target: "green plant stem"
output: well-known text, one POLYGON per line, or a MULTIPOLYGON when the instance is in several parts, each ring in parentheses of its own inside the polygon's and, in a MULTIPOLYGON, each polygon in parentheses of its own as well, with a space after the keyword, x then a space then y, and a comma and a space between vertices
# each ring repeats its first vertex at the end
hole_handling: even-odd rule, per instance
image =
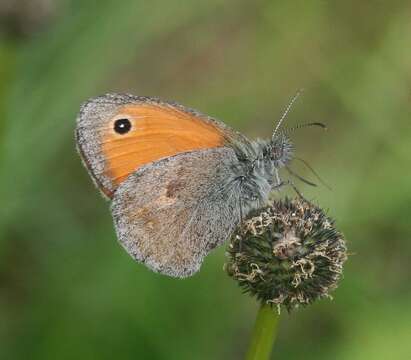
POLYGON ((250 344, 246 357, 246 360, 268 360, 270 357, 273 345, 277 332, 279 320, 279 315, 275 309, 268 305, 262 305, 259 309, 254 327, 250 344))

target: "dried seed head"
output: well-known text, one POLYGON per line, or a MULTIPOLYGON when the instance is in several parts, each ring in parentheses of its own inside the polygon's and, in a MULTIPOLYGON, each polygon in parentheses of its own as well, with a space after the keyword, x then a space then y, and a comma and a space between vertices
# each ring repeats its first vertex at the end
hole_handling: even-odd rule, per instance
POLYGON ((301 305, 307 305, 320 298, 329 297, 329 292, 335 289, 342 273, 342 267, 347 257, 347 250, 343 236, 334 226, 334 221, 325 215, 324 211, 318 207, 301 199, 292 200, 286 199, 282 201, 273 202, 269 207, 261 209, 243 222, 232 237, 227 252, 228 260, 225 266, 227 273, 238 282, 244 291, 254 296, 261 302, 275 305, 280 309, 281 304, 289 311, 301 305))

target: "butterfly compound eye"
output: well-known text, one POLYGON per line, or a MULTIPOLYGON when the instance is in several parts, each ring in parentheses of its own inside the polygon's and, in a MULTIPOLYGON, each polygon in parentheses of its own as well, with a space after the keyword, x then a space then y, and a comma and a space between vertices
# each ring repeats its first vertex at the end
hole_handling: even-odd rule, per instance
POLYGON ((131 127, 131 123, 129 119, 123 118, 124 119, 119 119, 115 121, 114 126, 114 131, 117 133, 122 135, 127 133, 130 131, 131 127))

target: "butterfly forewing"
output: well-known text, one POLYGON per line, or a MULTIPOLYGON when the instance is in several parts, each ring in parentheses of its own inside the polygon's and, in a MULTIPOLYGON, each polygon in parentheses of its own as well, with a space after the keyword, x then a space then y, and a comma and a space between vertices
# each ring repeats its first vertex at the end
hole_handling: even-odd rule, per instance
POLYGON ((78 148, 84 162, 96 184, 102 192, 110 198, 119 185, 131 174, 146 164, 181 153, 196 150, 222 147, 240 135, 220 122, 178 104, 163 102, 158 99, 117 94, 108 94, 90 100, 82 106, 77 122, 76 135, 78 148), (128 122, 126 127, 116 128, 118 121, 128 122))

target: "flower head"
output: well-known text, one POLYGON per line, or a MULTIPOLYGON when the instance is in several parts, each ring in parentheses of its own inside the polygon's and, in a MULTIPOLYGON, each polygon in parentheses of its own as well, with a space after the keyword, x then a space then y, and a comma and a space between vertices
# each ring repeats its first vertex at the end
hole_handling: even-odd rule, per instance
POLYGON ((225 266, 227 273, 239 283, 243 290, 254 296, 261 302, 286 307, 289 311, 301 305, 308 305, 317 299, 329 296, 329 292, 335 289, 342 273, 342 267, 347 257, 347 250, 343 236, 334 226, 334 220, 325 215, 323 210, 309 202, 300 199, 292 200, 287 199, 274 202, 269 206, 261 209, 254 213, 240 225, 232 237, 227 251, 228 261, 225 266))

